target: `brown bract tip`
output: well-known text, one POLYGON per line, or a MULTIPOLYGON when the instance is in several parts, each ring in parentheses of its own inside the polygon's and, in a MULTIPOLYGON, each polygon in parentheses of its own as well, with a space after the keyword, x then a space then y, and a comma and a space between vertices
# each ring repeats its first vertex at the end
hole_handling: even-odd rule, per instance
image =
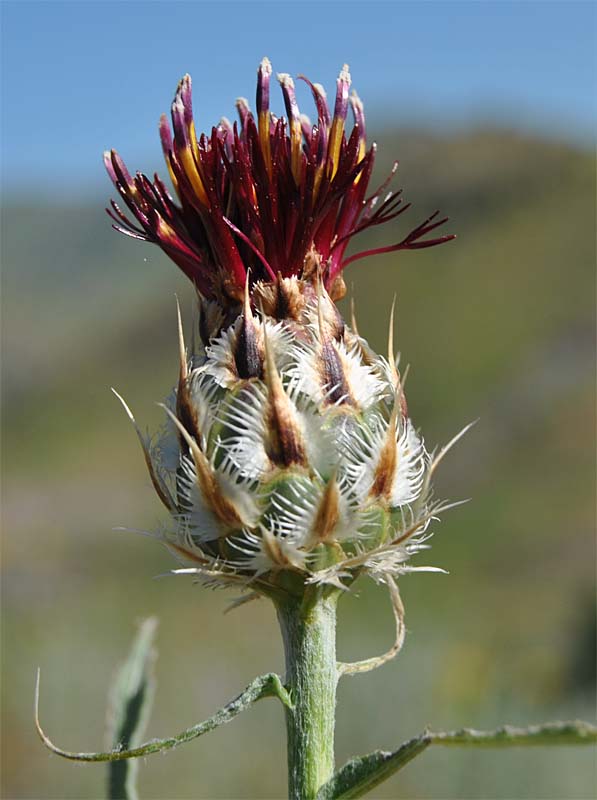
POLYGON ((400 400, 398 395, 395 399, 394 406, 387 430, 385 440, 381 449, 378 461, 375 469, 374 478, 370 491, 370 496, 386 499, 390 498, 394 479, 398 466, 399 453, 397 440, 400 400))
POLYGON ((266 411, 266 428, 267 432, 266 451, 273 464, 280 467, 288 467, 295 465, 306 467, 308 462, 302 433, 297 420, 296 411, 285 390, 276 368, 271 350, 267 342, 267 336, 264 329, 265 363, 265 380, 268 392, 268 405, 266 411))
MULTIPOLYGON (((189 385, 188 364, 180 308, 177 299, 177 320, 179 355, 179 374, 178 385, 176 395, 176 412, 184 427, 193 436, 195 440, 200 441, 200 432, 196 408, 192 400, 189 385)), ((179 439, 182 449, 186 451, 186 446, 185 439, 179 433, 179 439)))
POLYGON ((313 537, 319 542, 324 542, 330 540, 339 520, 340 506, 340 494, 335 475, 332 476, 327 483, 321 498, 315 519, 312 527, 313 537))
POLYGON ((291 557, 283 549, 278 538, 270 531, 265 528, 262 532, 263 552, 277 569, 285 569, 300 566, 299 564, 295 564, 291 557))
POLYGON ((320 365, 320 379, 325 395, 325 403, 333 405, 354 405, 354 400, 346 376, 341 357, 331 340, 326 338, 321 345, 319 367, 320 365))
POLYGON ((186 444, 193 460, 197 477, 197 484, 206 505, 220 520, 226 526, 232 528, 242 528, 243 522, 235 507, 224 494, 212 469, 205 455, 199 446, 196 439, 192 437, 179 419, 165 405, 160 404, 172 420, 186 444))

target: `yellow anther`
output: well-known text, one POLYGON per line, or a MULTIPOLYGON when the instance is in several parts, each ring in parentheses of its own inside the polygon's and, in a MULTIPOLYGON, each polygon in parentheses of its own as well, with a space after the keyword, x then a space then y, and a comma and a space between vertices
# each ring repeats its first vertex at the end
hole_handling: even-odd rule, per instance
POLYGON ((210 206, 205 189, 199 173, 191 147, 185 146, 179 149, 179 155, 184 171, 192 186, 198 198, 204 206, 210 206))
POLYGON ((272 170, 270 134, 270 111, 263 111, 258 114, 258 124, 259 138, 261 143, 262 151, 268 173, 271 178, 272 170))

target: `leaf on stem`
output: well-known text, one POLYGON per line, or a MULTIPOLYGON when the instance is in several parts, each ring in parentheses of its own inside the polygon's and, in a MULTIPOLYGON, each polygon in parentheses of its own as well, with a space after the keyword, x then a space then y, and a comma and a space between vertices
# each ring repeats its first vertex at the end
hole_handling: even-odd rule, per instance
POLYGON ((396 751, 376 751, 367 755, 351 759, 318 791, 317 800, 350 800, 361 797, 398 771, 432 744, 458 746, 504 747, 515 746, 570 745, 591 744, 597 742, 597 727, 583 721, 560 721, 525 727, 504 726, 492 731, 480 731, 471 729, 443 732, 426 731, 403 744, 396 751))
POLYGON ((38 669, 35 693, 35 723, 37 731, 44 745, 55 754, 70 760, 88 762, 109 762, 141 757, 171 749, 194 739, 230 721, 240 713, 262 698, 276 696, 288 709, 293 707, 290 696, 277 673, 269 673, 254 679, 242 693, 220 709, 210 718, 171 737, 163 739, 154 739, 131 749, 93 752, 76 752, 64 750, 53 743, 41 726, 39 719, 39 698, 40 672, 38 669))
MULTIPOLYGON (((141 623, 127 659, 118 672, 110 692, 108 711, 108 736, 115 750, 128 750, 140 744, 150 715, 155 689, 153 666, 157 654, 154 645, 157 622, 157 618, 148 618, 141 623)), ((136 787, 138 764, 130 760, 109 763, 108 784, 108 797, 112 800, 137 800, 138 796, 136 787)))

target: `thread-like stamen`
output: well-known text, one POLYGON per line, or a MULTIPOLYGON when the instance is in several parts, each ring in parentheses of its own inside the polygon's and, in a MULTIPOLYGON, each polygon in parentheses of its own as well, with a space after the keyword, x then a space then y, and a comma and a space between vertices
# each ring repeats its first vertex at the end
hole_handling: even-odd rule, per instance
POLYGON ((200 161, 198 146, 192 114, 191 97, 191 78, 187 73, 180 82, 171 108, 171 112, 174 131, 174 140, 176 147, 176 154, 180 161, 186 175, 202 205, 208 206, 209 202, 198 168, 200 161))
POLYGON ((291 168, 293 176, 297 185, 300 183, 302 167, 302 131, 300 111, 296 99, 294 81, 290 75, 286 73, 279 73, 277 77, 282 89, 288 121, 290 129, 291 149, 291 168))
POLYGON ((272 67, 268 58, 264 57, 258 69, 257 94, 256 103, 257 107, 259 139, 261 144, 264 160, 271 179, 272 173, 271 149, 270 136, 270 115, 269 106, 270 80, 272 72, 272 67))
POLYGON ((417 249, 448 241, 452 236, 424 239, 444 221, 433 215, 397 244, 344 257, 348 242, 361 231, 393 220, 408 207, 397 192, 381 200, 382 189, 365 198, 375 159, 375 147, 366 148, 364 111, 360 98, 350 91, 351 78, 346 65, 339 74, 332 116, 322 87, 307 80, 317 108, 317 122, 313 127, 298 109, 293 79, 283 72, 280 77, 288 121, 276 119, 269 108, 272 66, 264 57, 257 73, 257 112, 254 118, 244 97, 236 101, 241 124, 232 126, 225 120, 199 139, 195 127, 190 76, 185 75, 178 85, 171 111, 171 125, 163 115, 159 128, 162 149, 179 204, 156 175, 152 181, 140 172, 133 178, 114 151, 105 157, 107 171, 132 215, 131 221, 114 203, 109 211, 117 229, 129 236, 158 244, 205 296, 226 308, 237 303, 249 266, 253 271, 254 283, 262 279, 273 281, 276 273, 305 279, 304 266, 307 255, 314 249, 325 266, 325 287, 335 301, 343 294, 338 274, 351 262, 367 255, 406 249, 417 249), (355 124, 349 137, 346 131, 348 108, 351 104, 355 124), (234 241, 229 229, 242 239, 243 245, 234 241))
POLYGON ((264 266, 269 275, 272 280, 276 280, 276 276, 273 270, 263 254, 259 250, 243 232, 226 217, 223 217, 224 223, 246 243, 259 259, 264 266))
POLYGON ((241 125, 241 130, 245 130, 247 121, 250 115, 250 107, 247 99, 243 97, 238 97, 235 102, 235 104, 241 125))
POLYGON ((160 116, 159 131, 162 148, 169 175, 175 190, 178 192, 179 183, 172 165, 173 143, 172 134, 166 113, 160 116))
POLYGON ((363 103, 353 88, 349 98, 355 122, 359 129, 359 146, 358 161, 362 160, 366 151, 366 132, 364 110, 363 103))
POLYGON ((346 63, 342 69, 337 80, 337 89, 334 113, 329 139, 328 154, 328 170, 332 180, 337 173, 341 148, 348 105, 348 94, 351 83, 351 79, 348 66, 346 63))

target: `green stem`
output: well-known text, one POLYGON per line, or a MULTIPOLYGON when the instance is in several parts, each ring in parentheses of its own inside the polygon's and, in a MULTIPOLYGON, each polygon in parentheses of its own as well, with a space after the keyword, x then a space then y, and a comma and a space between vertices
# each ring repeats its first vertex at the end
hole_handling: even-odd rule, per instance
POLYGON ((338 675, 336 660, 336 618, 337 592, 324 594, 319 590, 309 590, 303 598, 288 597, 275 603, 284 643, 286 663, 286 685, 294 706, 286 709, 289 800, 313 800, 322 786, 331 779, 334 771, 334 741, 336 690, 338 675))

